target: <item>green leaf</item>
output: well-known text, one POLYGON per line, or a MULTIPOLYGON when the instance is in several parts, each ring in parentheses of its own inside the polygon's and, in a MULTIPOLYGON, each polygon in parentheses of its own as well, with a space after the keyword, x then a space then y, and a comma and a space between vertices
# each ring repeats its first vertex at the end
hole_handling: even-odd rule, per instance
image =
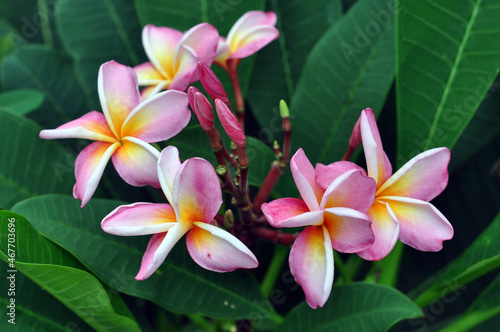
POLYGON ((422 151, 439 146, 453 147, 474 115, 480 103, 500 69, 500 46, 498 42, 500 9, 496 0, 479 0, 460 2, 450 0, 441 2, 400 0, 398 6, 402 9, 397 19, 397 86, 398 128, 398 152, 400 164, 422 151))
MULTIPOLYGON (((96 278, 87 272, 81 270, 81 264, 65 251, 42 236, 32 228, 24 217, 7 211, 0 211, 0 232, 1 236, 0 241, 0 259, 9 264, 9 271, 17 270, 24 274, 74 312, 86 322, 98 331, 141 331, 133 319, 116 314, 105 290, 96 278), (8 260, 15 258, 15 264, 8 260)), ((17 275, 16 271, 11 275, 17 275)))
MULTIPOLYGON (((474 327, 479 327, 478 325, 487 321, 495 316, 500 317, 500 298, 498 295, 500 292, 500 276, 497 276, 488 286, 487 288, 480 293, 478 297, 458 320, 440 331, 456 332, 463 331, 469 331, 474 327)), ((484 331, 484 327, 476 330, 479 331, 484 331)))
POLYGON ((2 64, 1 79, 2 85, 5 90, 26 89, 36 89, 44 95, 45 101, 42 106, 28 116, 45 127, 53 128, 72 120, 90 111, 85 101, 85 97, 73 72, 71 59, 58 52, 39 45, 24 45, 19 51, 6 56, 2 64))
POLYGON ((73 168, 74 157, 69 153, 58 143, 54 141, 43 140, 39 138, 40 128, 31 121, 18 115, 0 111, 0 148, 2 155, 0 162, 0 207, 9 208, 17 202, 27 198, 46 193, 70 193, 74 182, 73 168))
POLYGON ((311 332, 330 331, 351 331, 355 332, 366 331, 385 331, 397 322, 406 319, 417 318, 423 315, 420 309, 408 298, 394 288, 381 285, 365 283, 354 283, 333 288, 330 298, 323 308, 312 309, 304 302, 297 306, 286 316, 285 321, 277 331, 307 331, 311 332))
POLYGON ((90 94, 94 108, 98 106, 97 85, 98 68, 104 63, 111 60, 130 66, 138 65, 145 57, 142 49, 141 36, 141 29, 132 2, 127 0, 72 0, 70 1, 59 1, 56 5, 56 25, 65 50, 74 57, 76 64, 76 70, 85 88, 90 94))
POLYGON ((9 297, 8 291, 10 287, 10 280, 6 278, 10 275, 8 265, 0 260, 0 271, 2 276, 6 276, 0 279, 0 288, 6 292, 0 298, 0 314, 3 318, 0 322, 0 331, 15 331, 24 332, 28 331, 39 332, 51 332, 55 331, 66 332, 69 330, 73 331, 78 328, 82 331, 87 331, 92 329, 86 323, 46 291, 25 276, 19 272, 15 274, 15 296, 9 297), (15 325, 7 321, 14 317, 7 314, 12 310, 6 306, 11 306, 11 298, 15 298, 15 325))
POLYGON ((361 0, 356 3, 342 19, 328 30, 319 41, 309 55, 293 96, 291 108, 292 136, 293 149, 302 147, 312 162, 330 162, 340 159, 345 152, 353 127, 363 108, 371 107, 377 115, 381 109, 394 77, 394 31, 393 17, 394 9, 390 2, 385 0, 361 0))
POLYGON ((474 242, 436 281, 414 301, 421 307, 428 305, 433 301, 442 297, 452 292, 456 293, 467 287, 466 284, 499 267, 500 267, 500 254, 498 250, 498 244, 500 240, 500 214, 499 213, 487 229, 483 231, 479 237, 474 242))
POLYGON ((25 89, 16 90, 0 93, 0 110, 5 111, 10 111, 19 114, 23 115, 28 113, 38 108, 42 103, 44 99, 44 95, 37 90, 25 89))
POLYGON ((257 283, 250 275, 243 271, 222 274, 207 271, 196 265, 189 256, 185 247, 184 240, 179 241, 166 260, 153 276, 144 281, 137 281, 133 279, 139 270, 140 263, 149 237, 118 237, 104 233, 100 227, 101 220, 119 204, 115 201, 92 199, 83 209, 79 209, 79 203, 71 197, 56 195, 47 195, 24 201, 16 205, 12 210, 25 216, 37 231, 60 245, 74 255, 101 279, 120 292, 152 301, 168 310, 179 313, 195 313, 218 318, 241 318, 268 317, 272 312, 262 294, 257 283))
POLYGON ((1 18, 0 19, 0 63, 5 56, 18 48, 22 44, 26 41, 18 34, 14 27, 9 24, 8 22, 1 18))
POLYGON ((23 38, 31 42, 39 42, 42 40, 41 25, 40 17, 36 15, 38 11, 37 4, 37 0, 13 0, 9 1, 0 1, 0 12, 7 21, 14 26, 17 31, 19 31, 23 38))
POLYGON ((488 95, 483 100, 476 113, 469 124, 452 150, 452 158, 450 162, 450 172, 455 170, 500 133, 500 114, 498 111, 498 106, 500 103, 500 93, 495 91, 500 83, 500 77, 493 85, 488 95))
POLYGON ((295 0, 291 1, 281 0, 273 0, 268 2, 267 10, 275 12, 278 18, 277 27, 280 31, 278 42, 273 42, 258 52, 252 76, 248 98, 252 111, 271 142, 281 134, 281 126, 275 127, 277 122, 279 126, 281 122, 277 109, 280 99, 290 101, 306 59, 310 51, 323 34, 331 25, 336 23, 342 15, 342 4, 340 0, 331 1, 319 0, 307 1, 295 0))

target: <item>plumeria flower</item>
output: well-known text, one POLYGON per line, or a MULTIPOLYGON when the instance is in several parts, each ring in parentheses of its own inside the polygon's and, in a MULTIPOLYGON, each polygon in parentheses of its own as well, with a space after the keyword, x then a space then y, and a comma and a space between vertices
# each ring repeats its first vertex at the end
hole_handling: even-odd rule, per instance
POLYGON ((217 213, 222 203, 222 194, 218 178, 213 168, 209 162, 200 158, 191 158, 181 164, 178 151, 175 147, 169 146, 162 151, 158 164, 158 175, 162 190, 170 204, 140 203, 118 207, 103 219, 101 226, 106 233, 123 236, 153 234, 142 260, 141 267, 136 279, 143 280, 152 275, 164 261, 172 248, 184 234, 188 233, 186 238, 187 248, 193 260, 203 268, 217 272, 228 272, 240 268, 254 268, 258 266, 258 261, 251 251, 237 238, 220 228, 209 224, 217 213))
POLYGON ((367 213, 372 221, 372 226, 375 236, 375 242, 371 247, 359 253, 362 258, 369 260, 377 260, 381 259, 390 253, 398 239, 402 242, 418 250, 425 251, 438 251, 442 249, 443 241, 451 239, 454 233, 453 228, 444 215, 429 202, 443 191, 448 182, 448 174, 447 167, 450 160, 450 151, 446 148, 435 148, 421 153, 406 163, 403 167, 393 174, 391 165, 383 149, 374 114, 371 109, 364 109, 360 117, 358 133, 361 137, 368 169, 368 175, 375 179, 377 188, 375 195, 375 201, 367 213))
POLYGON ((272 12, 254 11, 249 11, 239 18, 230 30, 226 38, 220 37, 217 49, 217 55, 214 61, 218 65, 228 70, 228 60, 237 62, 241 59, 252 55, 275 39, 279 37, 279 31, 274 27, 277 19, 276 14, 272 12))
POLYGON ((73 138, 88 139, 98 141, 91 144, 81 151, 76 160, 75 167, 76 183, 73 190, 74 197, 82 201, 82 207, 89 201, 96 189, 107 163, 111 159, 119 175, 128 183, 134 186, 150 185, 159 188, 160 184, 156 172, 156 166, 160 152, 148 143, 158 142, 171 138, 182 130, 188 124, 190 117, 187 94, 177 91, 166 91, 142 103, 138 87, 137 78, 132 68, 111 61, 101 65, 98 76, 98 91, 103 113, 92 111, 53 130, 42 130, 39 138, 48 139, 73 138))
POLYGON ((213 61, 217 47, 219 35, 215 27, 207 23, 200 23, 184 33, 174 29, 166 27, 157 27, 153 25, 147 25, 143 28, 142 35, 142 41, 146 54, 150 61, 137 66, 134 69, 138 75, 139 86, 148 86, 142 92, 143 99, 165 89, 185 91, 190 83, 198 80, 197 67, 198 59, 210 65, 213 61))
POLYGON ((308 226, 299 235, 292 246, 289 258, 291 272, 297 282, 304 291, 307 303, 313 308, 322 307, 329 297, 333 282, 334 274, 334 268, 333 249, 346 253, 355 253, 370 247, 374 241, 374 236, 370 227, 371 221, 365 213, 373 203, 375 188, 375 181, 363 174, 363 170, 355 169, 350 169, 344 172, 341 165, 338 169, 332 166, 324 169, 326 174, 334 179, 325 190, 319 185, 316 172, 314 168, 307 158, 302 149, 299 149, 291 159, 290 166, 294 180, 301 195, 302 199, 290 198, 282 198, 262 205, 262 210, 268 221, 274 227, 295 227, 308 226))

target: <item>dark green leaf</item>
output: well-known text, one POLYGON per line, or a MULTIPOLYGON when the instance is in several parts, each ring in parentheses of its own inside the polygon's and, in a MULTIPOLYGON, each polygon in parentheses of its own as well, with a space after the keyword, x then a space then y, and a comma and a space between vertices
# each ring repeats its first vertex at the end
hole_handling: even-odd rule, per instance
POLYGON ((500 9, 496 0, 478 0, 463 2, 450 0, 437 2, 433 1, 422 1, 400 0, 398 7, 402 9, 398 17, 397 56, 398 153, 401 157, 399 162, 405 161, 422 151, 439 146, 453 147, 474 115, 480 103, 500 69, 500 46, 498 42, 500 9))
POLYGON ((58 142, 39 139, 39 133, 41 128, 29 120, 17 115, 0 111, 0 149, 2 153, 0 160, 0 207, 7 208, 24 199, 46 193, 70 193, 74 182, 73 168, 74 158, 71 154, 64 150, 58 142))
POLYGON ((56 19, 57 28, 65 49, 73 56, 77 64, 76 70, 84 85, 86 90, 90 92, 94 108, 98 106, 97 87, 97 78, 100 65, 111 60, 130 66, 138 65, 143 60, 144 54, 141 41, 141 29, 134 9, 134 5, 131 1, 123 0, 73 0, 57 2, 56 19))
POLYGON ((9 297, 8 292, 10 285, 10 279, 6 279, 10 274, 8 265, 0 260, 0 266, 1 276, 7 276, 0 279, 0 288, 6 291, 0 299, 0 314, 3 318, 0 322, 0 331, 39 332, 51 332, 56 331, 61 332, 74 331, 78 329, 82 331, 87 331, 92 329, 87 324, 55 298, 51 296, 48 292, 19 272, 15 274, 15 296, 9 297), (12 306, 10 302, 10 298, 15 298, 15 324, 7 322, 14 317, 6 315, 12 310, 6 306, 12 306))
POLYGON ((440 298, 453 291, 460 290, 466 284, 491 271, 496 268, 500 267, 500 254, 498 250, 498 244, 500 240, 500 213, 474 242, 432 285, 414 301, 421 306, 425 306, 435 300, 440 298))
POLYGON ((333 288, 330 298, 323 308, 312 309, 304 302, 292 310, 287 316, 278 331, 306 331, 310 332, 331 331, 351 331, 355 332, 366 331, 384 331, 399 321, 405 319, 422 317, 422 311, 408 298, 394 288, 375 284, 363 283, 353 283, 333 288))
POLYGON ((19 114, 26 114, 38 108, 42 103, 44 99, 44 95, 40 92, 36 90, 21 89, 0 93, 0 110, 5 111, 10 111, 19 114))
POLYGON ((296 88, 291 104, 292 135, 293 149, 303 147, 311 162, 332 162, 341 158, 347 147, 353 126, 364 108, 371 107, 377 115, 380 111, 394 77, 394 32, 393 17, 394 9, 390 1, 381 0, 373 1, 361 0, 356 3, 343 18, 326 32, 310 53, 296 88))
MULTIPOLYGON (((279 125, 281 121, 277 110, 279 101, 283 99, 290 102, 300 74, 308 54, 326 30, 342 16, 342 4, 340 0, 332 1, 319 0, 307 1, 296 0, 292 1, 280 0, 273 0, 268 2, 267 10, 275 12, 278 17, 277 27, 280 31, 278 42, 273 42, 258 52, 251 81, 248 98, 252 111, 265 131, 274 129, 273 125, 277 116, 279 125)), ((274 134, 282 133, 279 126, 279 132, 274 134)), ((270 142, 275 138, 270 137, 270 142)))
POLYGON ((2 63, 2 86, 5 90, 26 89, 35 89, 43 93, 46 102, 36 111, 32 112, 29 116, 43 126, 54 128, 64 123, 74 119, 90 111, 85 101, 85 97, 73 72, 71 59, 45 47, 37 45, 27 45, 21 47, 18 52, 8 55, 2 63))
POLYGON ((139 270, 140 263, 149 237, 118 237, 104 233, 100 227, 101 220, 119 204, 115 201, 93 199, 81 210, 76 200, 67 196, 48 195, 25 201, 15 206, 13 210, 27 217, 35 229, 73 254, 100 278, 120 292, 150 300, 169 310, 180 313, 200 313, 211 317, 228 318, 242 318, 267 317, 272 313, 255 280, 243 271, 222 274, 206 271, 195 264, 189 256, 185 247, 184 240, 179 241, 162 266, 146 281, 137 281, 133 279, 139 270))
POLYGON ((1 236, 0 241, 0 259, 9 264, 9 271, 16 270, 24 274, 78 315, 86 322, 98 331, 141 331, 133 319, 116 314, 105 290, 97 279, 86 271, 81 270, 81 264, 71 255, 36 232, 23 217, 7 211, 0 211, 0 232, 1 236), (11 258, 15 258, 15 263, 10 262, 11 258))

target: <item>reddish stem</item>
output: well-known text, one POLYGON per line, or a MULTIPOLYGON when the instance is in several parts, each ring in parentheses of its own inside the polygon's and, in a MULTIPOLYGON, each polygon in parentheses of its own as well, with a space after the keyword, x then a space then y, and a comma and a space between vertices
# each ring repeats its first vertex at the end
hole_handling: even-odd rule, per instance
POLYGON ((295 240, 298 235, 298 233, 291 234, 259 226, 255 226, 251 228, 251 233, 255 236, 262 239, 276 243, 291 246, 295 240))
POLYGON ((347 150, 345 154, 342 158, 341 161, 349 161, 351 157, 353 152, 354 152, 354 149, 350 146, 352 145, 349 145, 347 150))
POLYGON ((234 93, 236 108, 236 113, 240 126, 244 131, 245 117, 245 111, 244 102, 239 81, 237 68, 239 63, 239 59, 233 60, 227 60, 228 69, 227 71, 232 84, 234 93))
POLYGON ((283 120, 284 141, 283 146, 283 152, 281 160, 286 163, 287 163, 290 157, 291 143, 291 124, 289 118, 290 117, 284 117, 283 120))
POLYGON ((278 161, 274 161, 271 166, 270 170, 258 192, 253 201, 253 212, 258 215, 261 211, 261 206, 268 198, 272 190, 283 172, 278 161))

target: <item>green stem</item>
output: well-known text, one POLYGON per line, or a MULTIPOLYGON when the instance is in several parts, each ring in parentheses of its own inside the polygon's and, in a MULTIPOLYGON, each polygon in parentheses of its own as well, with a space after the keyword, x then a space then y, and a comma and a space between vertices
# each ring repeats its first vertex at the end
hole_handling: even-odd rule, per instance
POLYGON ((261 284, 261 289, 265 297, 268 298, 275 284, 284 261, 287 256, 288 252, 288 248, 284 246, 280 245, 276 246, 274 254, 266 273, 263 280, 261 284))
POLYGON ((382 260, 378 262, 381 271, 379 281, 380 284, 386 285, 394 287, 396 286, 398 280, 399 270, 402 255, 403 251, 403 243, 398 241, 392 251, 387 257, 382 260))
POLYGON ((49 46, 53 46, 53 40, 51 32, 49 16, 47 4, 45 0, 39 0, 37 1, 38 9, 38 13, 40 18, 41 26, 41 30, 43 38, 45 44, 49 46))
POLYGON ((351 276, 346 268, 342 259, 337 251, 334 251, 334 261, 337 268, 339 270, 344 282, 337 282, 337 286, 343 283, 347 284, 352 282, 351 276))
POLYGON ((202 316, 198 314, 188 314, 187 317, 192 323, 206 332, 214 332, 216 331, 215 326, 202 316))

